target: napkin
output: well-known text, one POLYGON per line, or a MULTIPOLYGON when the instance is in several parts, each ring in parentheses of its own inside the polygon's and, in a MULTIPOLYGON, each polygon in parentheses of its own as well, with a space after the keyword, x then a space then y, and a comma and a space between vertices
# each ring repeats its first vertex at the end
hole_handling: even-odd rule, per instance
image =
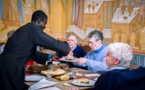
POLYGON ((38 89, 41 90, 62 90, 56 87, 50 87, 48 88, 38 89))
POLYGON ((49 81, 45 79, 47 78, 45 78, 41 80, 35 84, 31 86, 30 86, 28 90, 34 90, 45 87, 51 86, 57 84, 59 82, 49 81))
POLYGON ((96 81, 99 79, 97 78, 93 79, 96 81))

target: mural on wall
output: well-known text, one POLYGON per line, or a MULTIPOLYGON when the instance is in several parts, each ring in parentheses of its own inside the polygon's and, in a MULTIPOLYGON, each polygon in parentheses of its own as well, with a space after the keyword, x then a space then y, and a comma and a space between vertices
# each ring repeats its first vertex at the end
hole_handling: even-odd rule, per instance
POLYGON ((20 0, 1 0, 0 3, 2 3, 2 9, 1 7, 2 14, 1 12, 2 19, 2 23, 4 26, 0 29, 3 30, 8 29, 8 26, 20 26, 22 22, 23 23, 24 23, 23 20, 23 15, 22 11, 21 2, 20 0))
POLYGON ((127 43, 131 45, 130 46, 134 49, 145 50, 145 41, 144 37, 145 33, 144 34, 145 28, 144 30, 145 26, 145 0, 120 0, 120 6, 116 11, 113 18, 112 23, 112 42, 115 42, 115 39, 120 36, 121 36, 123 32, 126 36, 127 37, 122 37, 121 40, 119 38, 118 41, 125 42, 127 39, 127 43), (117 34, 114 32, 117 32, 120 31, 120 35, 119 33, 117 37, 117 34), (116 16, 116 20, 115 18, 116 16), (120 12, 122 13, 119 13, 120 12))
POLYGON ((49 20, 45 30, 47 34, 53 35, 54 37, 55 32, 57 32, 57 36, 61 36, 60 32, 61 33, 64 32, 65 27, 64 25, 71 25, 65 23, 70 22, 68 23, 73 22, 74 18, 73 16, 75 13, 73 10, 74 7, 85 7, 80 9, 80 11, 85 11, 80 13, 77 17, 79 21, 77 25, 76 26, 78 25, 78 27, 74 27, 74 29, 78 28, 76 29, 78 30, 67 30, 75 33, 75 32, 80 36, 80 40, 81 38, 84 42, 86 38, 88 33, 92 30, 97 29, 101 30, 104 34, 104 37, 108 36, 106 35, 108 34, 104 32, 108 32, 112 33, 106 38, 112 42, 120 41, 123 42, 130 44, 133 49, 141 50, 145 50, 145 0, 81 0, 84 2, 80 2, 84 5, 73 5, 73 3, 78 0, 56 0, 57 1, 51 0, 0 0, 0 39, 2 39, 6 38, 6 34, 9 30, 18 28, 22 25, 27 23, 31 21, 31 16, 34 11, 38 9, 40 9, 44 11, 48 16, 50 15, 51 19, 49 18, 49 20), (63 3, 63 1, 65 1, 66 6, 67 6, 68 2, 71 2, 67 9, 62 9, 67 7, 55 3, 63 3), (50 14, 50 5, 53 9, 51 7, 51 9, 53 13, 50 14), (62 13, 64 14, 58 15, 61 17, 56 17, 59 16, 55 14, 62 13), (70 21, 65 21, 68 20, 69 16, 70 21), (51 33, 52 31, 51 32, 52 29, 54 34, 51 33), (62 18, 63 16, 63 19, 59 19, 62 18), (72 13, 67 13, 70 12, 72 13))
MULTIPOLYGON (((141 50, 145 50, 145 0, 106 0, 108 1, 102 0, 88 0, 88 3, 86 4, 86 8, 84 11, 84 17, 83 24, 84 28, 82 29, 80 29, 74 26, 69 27, 67 31, 67 33, 69 33, 71 32, 77 35, 80 35, 77 37, 80 37, 82 39, 83 36, 83 42, 86 38, 88 30, 92 30, 97 29, 101 30, 103 33, 106 29, 111 32, 111 37, 108 38, 112 41, 110 42, 125 42, 129 44, 133 49, 141 50), (76 34, 76 30, 72 30, 76 28, 77 28, 78 32, 76 34), (79 31, 82 34, 78 34, 79 31)), ((105 33, 104 36, 106 36, 105 33)))

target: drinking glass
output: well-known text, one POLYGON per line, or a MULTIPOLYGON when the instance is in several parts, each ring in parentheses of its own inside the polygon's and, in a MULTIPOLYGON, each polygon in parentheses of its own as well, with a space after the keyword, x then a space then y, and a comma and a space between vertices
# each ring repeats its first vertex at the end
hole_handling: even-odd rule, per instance
POLYGON ((52 75, 48 74, 46 75, 49 81, 50 80, 52 79, 52 75))
POLYGON ((53 71, 53 64, 49 64, 51 65, 48 65, 48 69, 49 71, 53 71))
POLYGON ((77 78, 78 70, 76 69, 72 69, 71 74, 71 78, 72 76, 75 80, 77 78))
POLYGON ((68 71, 69 69, 69 64, 64 64, 62 68, 64 69, 62 70, 68 71))

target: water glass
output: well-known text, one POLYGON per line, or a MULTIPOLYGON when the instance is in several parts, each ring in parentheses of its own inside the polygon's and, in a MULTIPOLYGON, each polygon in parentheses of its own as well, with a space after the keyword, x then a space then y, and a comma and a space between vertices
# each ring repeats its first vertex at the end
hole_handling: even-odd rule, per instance
POLYGON ((65 64, 62 66, 63 70, 68 71, 69 69, 69 64, 65 64))
POLYGON ((48 65, 48 69, 49 71, 53 71, 53 64, 49 64, 51 65, 48 65))
POLYGON ((71 77, 73 77, 75 79, 77 77, 78 71, 77 69, 72 69, 71 73, 71 77))
POLYGON ((50 80, 52 79, 52 75, 48 74, 46 75, 49 81, 50 80))

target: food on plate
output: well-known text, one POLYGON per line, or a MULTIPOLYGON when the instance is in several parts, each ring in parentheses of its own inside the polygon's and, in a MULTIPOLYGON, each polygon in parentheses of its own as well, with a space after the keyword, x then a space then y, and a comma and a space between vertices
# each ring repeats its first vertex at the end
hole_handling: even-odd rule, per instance
POLYGON ((61 69, 58 69, 54 71, 48 71, 44 70, 46 71, 41 71, 41 73, 47 75, 47 74, 54 75, 58 75, 65 74, 65 70, 61 69))
POLYGON ((60 76, 60 80, 66 81, 70 79, 70 76, 65 74, 65 75, 60 76))
POLYGON ((82 79, 78 79, 76 83, 79 84, 89 84, 89 82, 90 84, 89 79, 85 78, 80 78, 82 79))
POLYGON ((77 78, 82 78, 83 76, 83 74, 79 73, 77 74, 77 78))
POLYGON ((66 56, 66 59, 71 60, 75 60, 75 58, 76 57, 72 56, 68 55, 70 56, 66 56))

